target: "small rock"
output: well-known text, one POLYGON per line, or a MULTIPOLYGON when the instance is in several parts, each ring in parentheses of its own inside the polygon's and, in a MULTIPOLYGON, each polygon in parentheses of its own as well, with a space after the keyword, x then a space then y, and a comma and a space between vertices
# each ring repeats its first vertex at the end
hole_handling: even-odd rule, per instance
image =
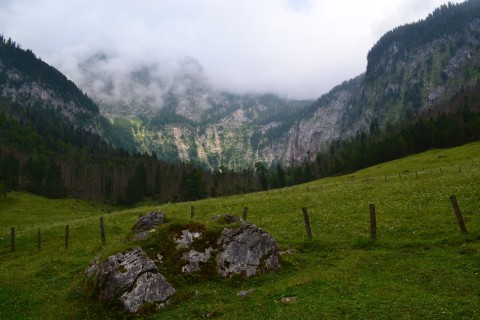
POLYGON ((293 254, 293 251, 291 249, 287 249, 287 250, 280 251, 279 254, 281 256, 285 255, 289 255, 293 254))
POLYGON ((180 238, 174 238, 175 243, 177 244, 177 248, 187 248, 191 246, 195 239, 197 239, 201 238, 202 234, 203 233, 197 232, 191 232, 188 230, 182 230, 182 234, 181 234, 180 238))
POLYGON ((136 224, 132 227, 132 231, 137 234, 148 231, 155 228, 157 226, 163 224, 163 223, 165 219, 165 214, 162 212, 149 212, 149 213, 139 219, 136 224))
POLYGON ((193 249, 188 252, 185 252, 182 257, 184 260, 188 262, 188 264, 184 265, 181 269, 183 273, 192 273, 192 272, 200 270, 200 262, 206 262, 211 258, 211 254, 213 250, 211 247, 204 250, 206 251, 203 252, 199 252, 193 249))
POLYGON ((247 289, 249 290, 239 291, 241 292, 237 293, 237 297, 244 297, 248 296, 256 291, 254 290, 256 289, 247 289))
POLYGON ((276 300, 277 303, 283 303, 287 304, 292 303, 296 301, 296 297, 294 296, 289 296, 287 297, 283 297, 279 300, 276 300))

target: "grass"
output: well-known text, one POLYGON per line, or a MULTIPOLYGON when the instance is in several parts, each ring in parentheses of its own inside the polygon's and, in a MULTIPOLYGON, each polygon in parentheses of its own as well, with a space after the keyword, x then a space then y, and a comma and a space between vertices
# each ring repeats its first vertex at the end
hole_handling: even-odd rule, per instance
POLYGON ((480 142, 458 148, 432 151, 383 164, 348 175, 318 180, 307 184, 280 190, 186 203, 143 206, 124 210, 76 200, 49 200, 22 193, 10 193, 6 199, 0 199, 0 319, 113 319, 125 316, 114 307, 106 307, 96 303, 84 295, 81 287, 84 269, 98 252, 112 252, 130 245, 124 241, 140 213, 161 209, 173 223, 187 222, 190 217, 190 206, 195 205, 195 221, 207 223, 214 214, 231 213, 241 216, 244 205, 249 207, 248 220, 270 232, 278 241, 282 249, 290 249, 293 253, 282 256, 281 271, 246 279, 202 281, 194 276, 174 277, 171 281, 178 292, 167 307, 149 318, 156 319, 359 319, 479 319, 480 312, 480 142), (455 194, 469 231, 465 236, 460 231, 449 200, 450 194, 455 194), (375 203, 377 214, 377 241, 369 240, 369 203, 375 203), (307 207, 312 227, 313 239, 307 240, 301 207, 307 207), (101 247, 98 219, 102 214, 105 218, 107 246, 101 247), (10 226, 17 226, 17 251, 10 253, 10 226), (70 225, 70 243, 68 249, 63 249, 65 224, 70 225), (42 252, 37 252, 37 227, 42 227, 42 252), (255 292, 244 298, 235 296, 239 291, 254 288, 255 292), (291 303, 282 303, 281 298, 295 296, 291 303))

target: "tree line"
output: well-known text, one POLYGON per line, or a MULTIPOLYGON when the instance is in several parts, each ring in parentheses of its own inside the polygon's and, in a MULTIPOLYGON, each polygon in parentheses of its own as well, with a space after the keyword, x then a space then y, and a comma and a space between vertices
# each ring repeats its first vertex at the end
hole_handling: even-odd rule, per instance
POLYGON ((214 172, 204 171, 191 164, 165 162, 152 155, 130 152, 121 148, 115 148, 97 135, 72 126, 64 121, 53 109, 25 107, 2 96, 0 100, 0 183, 10 190, 31 192, 53 198, 69 196, 79 198, 116 203, 132 203, 149 197, 163 202, 193 200, 207 197, 254 191, 257 185, 253 171, 235 172, 225 169, 214 172))
MULTIPOLYGON (((372 121, 369 132, 359 132, 356 136, 346 140, 339 140, 332 142, 328 151, 317 154, 315 161, 306 162, 302 165, 304 172, 303 178, 298 174, 298 178, 308 181, 313 175, 313 179, 334 175, 353 172, 366 167, 418 153, 434 148, 449 148, 480 140, 480 83, 475 87, 459 94, 448 101, 443 102, 431 109, 436 111, 427 111, 419 116, 414 120, 388 127, 384 130, 380 130, 375 120, 372 121)), ((289 168, 286 172, 295 171, 299 168, 289 168)))
POLYGON ((235 172, 222 167, 214 171, 206 171, 193 164, 164 162, 155 156, 114 148, 96 135, 86 132, 69 131, 60 122, 53 126, 44 123, 54 121, 48 112, 27 119, 25 114, 20 120, 7 116, 6 111, 21 108, 18 104, 5 98, 0 99, 0 184, 3 190, 26 191, 55 198, 68 196, 90 200, 129 204, 139 201, 147 197, 161 202, 194 200, 290 186, 328 176, 352 172, 373 165, 430 149, 456 146, 469 142, 480 140, 480 84, 473 88, 436 107, 434 113, 427 113, 418 117, 416 121, 381 130, 373 120, 369 132, 362 132, 348 140, 333 141, 328 150, 317 155, 314 161, 306 161, 300 166, 283 166, 278 162, 269 166, 264 163, 256 163, 254 167, 235 172), (38 132, 39 128, 52 130, 38 132))

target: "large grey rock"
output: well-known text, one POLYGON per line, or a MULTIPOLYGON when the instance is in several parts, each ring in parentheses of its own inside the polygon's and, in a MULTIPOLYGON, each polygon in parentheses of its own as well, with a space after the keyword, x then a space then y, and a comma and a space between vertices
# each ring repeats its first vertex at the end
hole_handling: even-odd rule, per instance
POLYGON ((104 263, 99 263, 98 258, 93 261, 87 269, 84 275, 84 282, 87 290, 101 300, 106 301, 119 300, 127 310, 131 312, 135 312, 146 302, 152 303, 160 306, 167 301, 170 296, 174 294, 175 290, 160 273, 158 269, 152 260, 148 258, 142 249, 139 247, 124 253, 118 253, 107 258, 104 263))
POLYGON ((262 229, 252 224, 243 223, 242 225, 236 228, 225 228, 222 232, 217 242, 220 252, 217 256, 216 261, 217 270, 223 277, 230 277, 235 274, 247 277, 266 271, 275 271, 279 269, 279 251, 277 242, 273 237, 262 229))
POLYGON ((149 213, 139 219, 136 224, 132 227, 132 230, 136 233, 144 232, 153 229, 157 226, 163 223, 165 219, 165 214, 162 212, 149 212, 149 213))
POLYGON ((175 289, 168 283, 165 277, 158 273, 146 272, 138 277, 132 290, 123 294, 119 299, 128 311, 132 312, 136 312, 145 302, 150 303, 157 304, 158 307, 162 307, 167 300, 175 293, 175 289))

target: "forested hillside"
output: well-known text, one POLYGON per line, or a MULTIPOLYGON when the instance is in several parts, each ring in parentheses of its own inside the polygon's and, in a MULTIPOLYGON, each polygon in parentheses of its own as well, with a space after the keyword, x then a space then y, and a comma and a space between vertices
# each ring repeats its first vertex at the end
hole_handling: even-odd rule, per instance
POLYGON ((137 153, 132 147, 133 133, 119 121, 112 123, 100 116, 97 105, 93 102, 62 74, 37 58, 31 51, 22 49, 13 40, 0 37, 0 44, 0 133, 0 184, 10 190, 31 192, 51 197, 73 196, 79 198, 119 203, 131 203, 149 196, 159 201, 193 200, 209 196, 251 191, 256 185, 253 171, 242 174, 225 171, 214 173, 201 171, 192 165, 162 161, 155 156, 137 153))

